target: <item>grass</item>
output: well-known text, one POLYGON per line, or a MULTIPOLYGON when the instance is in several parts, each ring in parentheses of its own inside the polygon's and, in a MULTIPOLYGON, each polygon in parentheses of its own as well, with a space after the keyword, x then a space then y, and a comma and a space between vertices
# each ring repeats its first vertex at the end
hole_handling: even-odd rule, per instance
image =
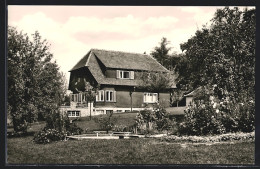
MULTIPOLYGON (((92 116, 92 118, 90 121, 90 117, 80 117, 78 121, 77 119, 75 122, 79 128, 80 126, 84 131, 86 128, 91 131, 97 130, 101 130, 99 124, 95 122, 94 118, 98 118, 103 115, 99 115, 97 116, 92 116)), ((135 122, 135 118, 137 114, 136 112, 131 112, 133 113, 114 113, 112 117, 115 118, 117 118, 117 121, 115 125, 119 125, 130 126, 134 124, 135 122)), ((37 122, 28 127, 28 132, 35 132, 39 131, 45 127, 45 122, 37 122)), ((7 128, 8 133, 9 132, 12 132, 13 130, 12 126, 11 126, 7 128)))
MULTIPOLYGON (((171 143, 152 138, 138 139, 103 140, 74 140, 55 142, 46 145, 36 144, 32 142, 33 138, 32 136, 28 136, 24 137, 7 138, 7 163, 10 164, 254 164, 254 156, 255 142, 226 142, 222 144, 214 144, 210 145, 206 144, 171 143)), ((132 125, 135 121, 136 113, 113 114, 118 120, 116 125, 132 125)), ((98 125, 93 119, 89 121, 89 117, 84 117, 77 121, 76 120, 77 125, 83 129, 87 128, 90 130, 100 130, 98 125)), ((45 122, 33 124, 28 130, 28 132, 36 132, 41 130, 45 126, 45 122)))
MULTIPOLYGON (((97 116, 93 116, 91 120, 90 119, 89 117, 83 117, 79 118, 79 120, 74 122, 78 125, 76 126, 78 126, 84 130, 87 128, 87 129, 92 131, 95 130, 100 130, 100 127, 98 123, 96 123, 94 119, 99 117, 103 115, 99 115, 97 116)), ((114 125, 119 125, 130 126, 134 124, 137 113, 114 113, 112 117, 117 119, 116 124, 114 125)))
POLYGON ((254 164, 254 142, 237 142, 235 143, 229 142, 221 144, 214 144, 210 145, 204 144, 183 144, 162 142, 158 139, 146 138, 148 139, 130 139, 108 140, 74 140, 55 142, 43 145, 33 143, 32 141, 33 137, 29 136, 28 137, 16 138, 8 138, 7 145, 7 160, 8 164, 254 164))

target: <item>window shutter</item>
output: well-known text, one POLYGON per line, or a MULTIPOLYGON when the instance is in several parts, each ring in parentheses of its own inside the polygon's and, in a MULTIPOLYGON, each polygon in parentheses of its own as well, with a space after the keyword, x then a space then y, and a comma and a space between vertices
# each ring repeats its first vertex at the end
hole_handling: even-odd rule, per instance
POLYGON ((115 71, 117 72, 116 78, 120 78, 120 71, 119 70, 115 71))
POLYGON ((130 79, 134 79, 134 71, 130 71, 130 79))
POLYGON ((78 102, 81 102, 82 98, 81 99, 82 94, 80 93, 79 92, 79 97, 78 102))
POLYGON ((72 96, 74 95, 70 94, 70 101, 74 101, 72 99, 72 96))
POLYGON ((112 101, 116 102, 116 91, 112 92, 114 93, 114 100, 112 101))
POLYGON ((98 99, 99 93, 100 92, 97 92, 96 97, 96 101, 100 101, 98 99))
POLYGON ((103 90, 99 92, 101 92, 101 97, 100 101, 104 101, 104 91, 103 90))

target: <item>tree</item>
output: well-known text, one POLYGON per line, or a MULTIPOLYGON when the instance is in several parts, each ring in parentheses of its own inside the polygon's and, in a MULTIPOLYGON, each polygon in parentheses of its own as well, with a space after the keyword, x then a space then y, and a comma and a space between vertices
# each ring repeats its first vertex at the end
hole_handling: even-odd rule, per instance
MULTIPOLYGON (((85 80, 84 78, 85 86, 85 91, 84 91, 86 95, 87 100, 93 103, 94 102, 96 98, 96 94, 99 87, 99 86, 95 88, 95 87, 92 86, 89 82, 85 81, 85 80)), ((90 108, 90 120, 91 118, 91 106, 90 108)))
POLYGON ((164 37, 160 40, 162 41, 158 44, 160 45, 159 47, 155 47, 154 49, 155 50, 151 52, 151 56, 152 56, 161 64, 166 67, 167 67, 168 63, 167 63, 170 56, 169 57, 169 52, 171 49, 171 47, 167 47, 167 46, 170 42, 167 40, 168 39, 164 37))
MULTIPOLYGON (((179 76, 177 85, 187 87, 192 90, 202 86, 204 91, 209 91, 204 96, 204 100, 209 100, 209 98, 215 98, 207 103, 206 107, 214 106, 212 111, 222 116, 225 121, 222 123, 227 130, 236 129, 229 124, 235 126, 241 124, 245 124, 248 126, 253 126, 254 122, 255 90, 255 46, 256 18, 255 8, 250 10, 246 9, 242 11, 237 8, 231 9, 227 7, 226 8, 217 10, 209 28, 203 26, 202 30, 198 30, 194 36, 186 42, 181 44, 181 48, 185 53, 183 60, 187 71, 178 71, 179 76)), ((249 131, 255 129, 252 127, 241 127, 241 125, 237 127, 249 131)), ((181 66, 179 70, 184 70, 181 66)), ((202 106, 199 102, 197 106, 202 106)), ((199 111, 204 111, 204 107, 203 109, 199 111)))
POLYGON ((183 91, 181 89, 177 89, 172 93, 171 98, 172 96, 172 102, 176 102, 178 108, 179 104, 179 100, 180 102, 183 97, 183 91))
MULTIPOLYGON (((74 78, 72 81, 73 89, 75 90, 72 92, 80 93, 84 93, 84 97, 85 96, 87 101, 91 103, 93 103, 95 101, 96 97, 97 91, 99 88, 100 87, 99 84, 95 85, 94 83, 87 82, 85 78, 81 79, 83 78, 74 78)), ((90 120, 91 118, 91 106, 90 108, 90 120)))
POLYGON ((17 31, 16 28, 8 26, 8 31, 8 104, 8 111, 12 119, 14 130, 15 132, 22 131, 26 132, 27 124, 37 120, 39 114, 43 113, 45 117, 47 114, 57 110, 64 92, 61 90, 63 83, 61 79, 62 76, 56 63, 51 61, 53 56, 49 51, 49 45, 46 40, 42 40, 40 34, 36 31, 31 38, 26 34, 17 31))
POLYGON ((242 13, 238 8, 231 9, 227 7, 219 10, 215 14, 215 16, 212 20, 212 24, 210 28, 203 27, 203 29, 196 32, 195 36, 188 40, 189 41, 181 45, 181 49, 185 52, 186 62, 186 72, 178 72, 179 76, 178 83, 184 86, 188 84, 193 90, 200 86, 206 86, 207 84, 216 85, 215 92, 219 98, 225 97, 225 93, 233 94, 237 101, 246 97, 254 100, 255 70, 254 71, 255 61, 255 32, 256 28, 255 13, 255 9, 249 10, 245 9, 242 13), (246 91, 241 93, 240 91, 246 91), (245 94, 246 96, 241 96, 245 94))
POLYGON ((171 88, 173 80, 173 75, 170 74, 170 72, 143 72, 140 74, 138 88, 144 89, 150 92, 153 92, 158 93, 158 101, 159 99, 159 93, 163 91, 165 91, 171 88))

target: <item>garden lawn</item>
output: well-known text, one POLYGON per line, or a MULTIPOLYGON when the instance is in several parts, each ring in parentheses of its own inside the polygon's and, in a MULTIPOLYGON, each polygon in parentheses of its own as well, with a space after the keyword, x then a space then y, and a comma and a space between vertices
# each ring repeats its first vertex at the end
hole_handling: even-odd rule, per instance
POLYGON ((28 137, 14 138, 8 138, 7 143, 7 163, 10 164, 254 164, 254 148, 255 150, 254 142, 238 142, 234 143, 230 142, 226 142, 221 144, 214 144, 210 145, 204 144, 185 144, 161 142, 160 139, 145 138, 143 139, 130 139, 108 140, 72 140, 56 142, 44 145, 32 143, 33 137, 29 136, 28 137))
MULTIPOLYGON (((112 118, 116 118, 117 120, 115 124, 115 125, 119 126, 120 125, 126 126, 130 126, 135 124, 135 120, 137 113, 133 112, 131 113, 114 113, 112 117, 112 118)), ((91 120, 90 119, 89 117, 82 117, 78 119, 80 120, 75 121, 78 127, 82 128, 84 130, 88 129, 90 131, 97 130, 101 130, 99 124, 95 122, 94 118, 98 118, 105 115, 99 115, 97 116, 93 116, 91 120)))

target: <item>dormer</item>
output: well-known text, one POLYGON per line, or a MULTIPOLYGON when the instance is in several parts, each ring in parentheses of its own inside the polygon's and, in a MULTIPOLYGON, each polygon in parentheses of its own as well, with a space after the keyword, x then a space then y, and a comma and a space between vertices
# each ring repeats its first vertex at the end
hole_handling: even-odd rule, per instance
POLYGON ((116 73, 117 71, 116 76, 117 74, 116 78, 119 79, 134 79, 134 71, 124 70, 117 70, 116 73))

